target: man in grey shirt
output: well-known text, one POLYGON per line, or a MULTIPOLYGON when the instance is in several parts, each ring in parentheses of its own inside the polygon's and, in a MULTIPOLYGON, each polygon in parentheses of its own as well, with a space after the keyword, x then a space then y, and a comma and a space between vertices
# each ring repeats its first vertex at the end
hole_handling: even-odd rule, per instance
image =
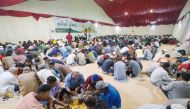
POLYGON ((127 75, 131 76, 130 75, 133 77, 135 77, 141 72, 141 68, 138 62, 132 59, 131 55, 127 55, 127 60, 129 63, 128 62, 127 75))
POLYGON ((167 94, 169 99, 182 98, 190 98, 190 83, 187 82, 190 80, 190 73, 183 73, 181 76, 181 77, 180 81, 176 81, 172 82, 168 85, 164 86, 165 85, 161 85, 161 88, 165 91, 167 91, 167 94))

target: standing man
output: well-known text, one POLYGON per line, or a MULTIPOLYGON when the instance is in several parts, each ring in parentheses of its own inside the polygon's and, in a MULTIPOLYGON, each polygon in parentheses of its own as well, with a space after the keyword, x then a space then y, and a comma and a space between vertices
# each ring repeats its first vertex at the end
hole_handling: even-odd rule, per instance
POLYGON ((68 44, 71 44, 72 42, 72 35, 70 33, 70 31, 66 37, 68 44))

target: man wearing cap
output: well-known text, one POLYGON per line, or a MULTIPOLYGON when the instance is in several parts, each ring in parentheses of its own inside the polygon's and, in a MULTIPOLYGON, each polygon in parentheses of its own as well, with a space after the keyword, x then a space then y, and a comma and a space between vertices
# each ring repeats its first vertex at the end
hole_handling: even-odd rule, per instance
POLYGON ((64 86, 67 92, 73 95, 77 94, 75 93, 80 93, 81 91, 81 89, 85 81, 83 75, 76 71, 72 71, 74 72, 68 74, 65 79, 65 86, 64 86))
POLYGON ((103 81, 99 81, 96 83, 96 87, 95 85, 97 92, 101 95, 99 96, 105 97, 105 100, 108 104, 111 109, 117 109, 121 108, 121 98, 119 93, 115 87, 103 81))
POLYGON ((167 85, 166 86, 162 85, 161 84, 161 88, 165 91, 167 91, 167 94, 169 99, 182 98, 190 98, 190 83, 187 82, 190 80, 190 74, 188 73, 184 73, 180 76, 182 77, 180 81, 174 81, 167 85))
POLYGON ((169 84, 167 83, 173 81, 169 76, 167 70, 168 67, 169 69, 170 65, 169 63, 161 63, 160 67, 157 68, 151 73, 150 80, 154 85, 159 86, 162 84, 169 84))
POLYGON ((94 74, 89 76, 88 76, 83 86, 83 90, 86 91, 89 89, 90 90, 95 90, 95 86, 98 80, 99 81, 104 79, 100 76, 96 74, 94 74))

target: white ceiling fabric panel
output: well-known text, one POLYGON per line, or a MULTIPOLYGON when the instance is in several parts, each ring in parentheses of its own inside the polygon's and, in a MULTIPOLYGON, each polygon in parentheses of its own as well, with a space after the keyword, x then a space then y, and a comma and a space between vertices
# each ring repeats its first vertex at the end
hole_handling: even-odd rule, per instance
POLYGON ((94 1, 95 0, 63 0, 47 1, 29 0, 28 1, 11 6, 7 7, 1 7, 1 9, 11 10, 24 11, 36 13, 47 14, 55 15, 59 16, 63 16, 88 20, 100 21, 101 22, 109 23, 113 24, 113 22, 111 18, 107 16, 103 9, 98 6, 94 1))

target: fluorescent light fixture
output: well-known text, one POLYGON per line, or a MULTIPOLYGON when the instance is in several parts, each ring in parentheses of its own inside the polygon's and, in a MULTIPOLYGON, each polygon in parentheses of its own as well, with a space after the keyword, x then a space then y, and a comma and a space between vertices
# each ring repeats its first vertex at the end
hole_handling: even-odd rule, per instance
POLYGON ((155 24, 156 22, 157 21, 154 21, 150 22, 150 24, 155 24))

